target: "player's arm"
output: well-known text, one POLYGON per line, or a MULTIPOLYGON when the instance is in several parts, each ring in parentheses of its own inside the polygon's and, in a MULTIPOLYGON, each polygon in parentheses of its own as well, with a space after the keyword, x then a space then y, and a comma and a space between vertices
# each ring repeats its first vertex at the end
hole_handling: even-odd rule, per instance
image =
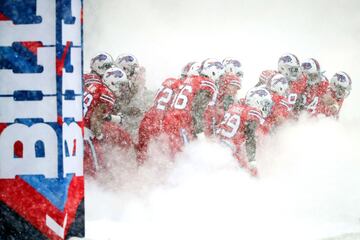
POLYGON ((245 139, 246 137, 245 144, 247 157, 248 163, 248 169, 250 173, 253 177, 258 175, 257 171, 255 155, 256 155, 256 138, 255 133, 257 126, 258 123, 255 121, 251 121, 246 123, 245 130, 245 139))
POLYGON ((333 98, 330 93, 327 93, 323 95, 321 99, 321 104, 322 104, 324 109, 323 111, 326 115, 330 115, 334 116, 338 114, 340 107, 336 100, 334 99, 333 98))
POLYGON ((133 106, 129 106, 124 103, 117 102, 116 107, 115 106, 114 112, 123 114, 124 115, 132 117, 136 117, 141 115, 142 114, 141 110, 137 107, 133 106))
POLYGON ((207 106, 212 97, 210 93, 208 91, 204 90, 200 90, 196 96, 195 97, 192 106, 191 113, 194 125, 195 133, 196 134, 201 133, 203 130, 203 125, 204 113, 207 106))
POLYGON ((92 115, 91 116, 90 121, 91 129, 93 132, 96 138, 101 139, 102 137, 102 127, 104 120, 107 115, 106 113, 105 115, 105 111, 107 107, 106 104, 102 103, 95 108, 92 115))
POLYGON ((248 162, 251 164, 251 163, 255 163, 256 147, 256 140, 255 133, 257 126, 257 122, 253 121, 247 121, 245 125, 245 145, 248 162))
POLYGON ((293 107, 294 112, 298 113, 303 110, 304 110, 305 107, 304 98, 302 94, 297 94, 297 97, 293 107))

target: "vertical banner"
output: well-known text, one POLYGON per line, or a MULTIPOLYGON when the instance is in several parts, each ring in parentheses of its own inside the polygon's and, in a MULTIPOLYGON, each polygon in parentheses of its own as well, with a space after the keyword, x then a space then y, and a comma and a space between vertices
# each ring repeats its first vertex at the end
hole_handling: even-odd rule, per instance
POLYGON ((83 134, 82 99, 82 0, 0 0, 0 7, 0 239, 66 239, 73 236, 84 237, 84 189, 83 166, 83 134))

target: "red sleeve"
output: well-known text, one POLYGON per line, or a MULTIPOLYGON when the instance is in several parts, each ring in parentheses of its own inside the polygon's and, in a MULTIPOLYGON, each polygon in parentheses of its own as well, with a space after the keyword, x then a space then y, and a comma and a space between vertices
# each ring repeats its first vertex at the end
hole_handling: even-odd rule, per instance
POLYGON ((245 121, 243 122, 254 121, 261 125, 264 124, 265 120, 262 116, 262 114, 257 110, 253 108, 249 108, 246 112, 246 113, 245 117, 244 115, 245 121))
POLYGON ((106 109, 104 110, 104 114, 109 114, 113 110, 115 103, 115 98, 112 92, 108 89, 104 87, 100 89, 99 99, 100 103, 104 104, 106 105, 106 109))
POLYGON ((204 113, 204 132, 205 136, 209 136, 213 135, 213 134, 215 130, 216 120, 215 115, 216 113, 215 106, 207 106, 204 113))
POLYGON ((268 84, 268 83, 271 79, 277 72, 278 71, 272 70, 264 70, 266 71, 262 71, 259 78, 259 82, 263 84, 268 84))
POLYGON ((327 81, 322 81, 320 84, 319 88, 318 93, 317 93, 319 97, 322 96, 327 93, 328 88, 329 86, 329 82, 327 81))
POLYGON ((83 81, 85 86, 90 84, 95 83, 102 84, 102 81, 99 75, 95 74, 87 73, 89 74, 84 74, 83 77, 83 81))
POLYGON ((303 73, 297 80, 292 83, 291 88, 291 93, 301 94, 305 91, 307 83, 307 78, 303 73))

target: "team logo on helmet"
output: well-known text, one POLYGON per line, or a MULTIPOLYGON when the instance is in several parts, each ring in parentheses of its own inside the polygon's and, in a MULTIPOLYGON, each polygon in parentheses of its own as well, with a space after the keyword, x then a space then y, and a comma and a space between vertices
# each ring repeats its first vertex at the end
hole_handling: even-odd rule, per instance
POLYGON ((307 62, 303 62, 305 63, 302 63, 302 68, 306 70, 312 69, 310 68, 312 67, 311 63, 307 62))
POLYGON ((336 73, 337 74, 335 74, 339 82, 345 83, 346 81, 346 77, 344 75, 336 73))
POLYGON ((209 63, 208 67, 210 67, 214 66, 218 69, 222 69, 225 67, 219 62, 209 62, 208 65, 209 63))
POLYGON ((279 61, 283 61, 285 63, 291 63, 292 61, 292 57, 294 58, 297 64, 299 64, 299 60, 298 59, 295 55, 291 54, 290 54, 280 57, 279 61))
POLYGON ((128 56, 130 55, 126 56, 125 55, 124 60, 127 62, 133 62, 135 60, 133 56, 128 56))
POLYGON ((121 71, 117 70, 115 71, 111 71, 107 72, 107 76, 105 77, 114 76, 116 78, 122 78, 123 77, 123 73, 121 71))
POLYGON ((237 60, 231 59, 233 60, 231 60, 228 62, 232 64, 236 67, 241 67, 241 63, 237 60))
POLYGON ((231 64, 235 66, 236 67, 241 67, 241 64, 238 60, 234 59, 230 59, 232 60, 227 60, 226 62, 226 59, 224 65, 231 64))
POLYGON ((282 77, 281 78, 277 78, 274 82, 274 85, 279 84, 277 83, 287 84, 288 82, 286 78, 282 77))
POLYGON ((98 61, 96 60, 101 61, 105 61, 107 58, 108 57, 104 54, 101 54, 97 55, 94 59, 93 57, 93 62, 98 61))
POLYGON ((269 95, 268 94, 266 90, 262 89, 258 89, 254 91, 253 90, 250 94, 250 97, 252 97, 256 94, 262 97, 265 96, 269 95))
POLYGON ((292 58, 288 55, 284 56, 279 59, 285 63, 288 63, 292 61, 292 58))

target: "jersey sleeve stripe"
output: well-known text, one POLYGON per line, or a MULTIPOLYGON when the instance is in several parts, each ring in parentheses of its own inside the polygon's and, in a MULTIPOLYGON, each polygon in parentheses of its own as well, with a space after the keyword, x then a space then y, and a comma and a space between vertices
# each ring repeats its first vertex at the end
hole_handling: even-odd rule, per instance
POLYGON ((286 101, 282 100, 281 99, 280 104, 288 108, 289 110, 290 107, 288 103, 286 101))
POLYGON ((211 88, 215 93, 217 91, 215 85, 212 84, 202 83, 201 82, 200 86, 208 87, 211 88))
POLYGON ((116 100, 112 97, 108 95, 104 94, 102 94, 101 97, 103 97, 113 101, 114 101, 116 100))
POLYGON ((101 99, 108 102, 112 104, 115 104, 115 100, 112 98, 106 95, 101 95, 100 98, 101 99))
POLYGON ((202 80, 201 83, 202 84, 208 84, 213 86, 216 87, 216 84, 215 86, 214 82, 206 80, 202 80))
POLYGON ((85 86, 95 83, 99 84, 103 84, 102 83, 100 80, 92 79, 88 79, 90 80, 86 80, 84 83, 85 86))
POLYGON ((262 118, 262 116, 259 112, 254 110, 250 110, 249 113, 250 115, 250 113, 259 117, 262 118))
POLYGON ((249 113, 247 113, 251 116, 255 116, 254 117, 258 118, 258 119, 261 125, 262 124, 265 122, 265 119, 259 115, 259 114, 254 111, 249 111, 249 113))
POLYGON ((241 88, 241 84, 239 82, 235 81, 231 81, 230 84, 238 87, 241 88))

